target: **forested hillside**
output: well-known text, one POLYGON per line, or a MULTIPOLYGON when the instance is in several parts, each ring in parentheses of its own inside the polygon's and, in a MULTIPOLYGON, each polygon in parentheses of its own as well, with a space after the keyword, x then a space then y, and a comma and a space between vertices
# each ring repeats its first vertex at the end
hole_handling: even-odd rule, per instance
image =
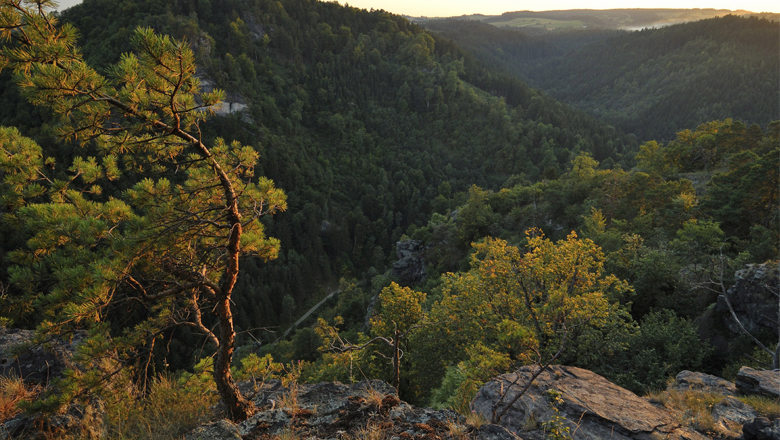
MULTIPOLYGON (((525 366, 545 367, 557 363, 589 369, 639 394, 663 388, 670 375, 693 368, 732 379, 741 365, 780 367, 776 276, 780 243, 780 123, 777 119, 777 25, 764 20, 729 17, 641 32, 552 34, 542 41, 514 33, 445 23, 433 34, 399 16, 311 0, 90 0, 61 14, 49 15, 39 3, 0 0, 0 80, 0 256, 0 325, 37 330, 25 348, 77 347, 61 374, 18 398, 9 407, 60 414, 67 406, 97 420, 118 438, 138 424, 141 438, 155 438, 158 429, 177 439, 220 399, 232 421, 247 420, 257 409, 251 397, 267 379, 279 378, 288 392, 289 419, 306 418, 296 404, 298 383, 381 378, 393 384, 403 400, 471 414, 474 394, 491 377, 525 366), (768 277, 740 312, 745 323, 762 297, 761 313, 746 329, 726 296, 745 268, 768 277), (556 91, 611 122, 604 122, 531 87, 508 70, 510 66, 544 78, 556 91), (160 423, 186 404, 193 417, 172 428, 160 423), (293 330, 290 325, 321 299, 321 307, 293 330), (457 33, 472 55, 441 34, 457 33), (499 51, 485 48, 500 40, 499 51)), ((529 422, 529 431, 556 425, 552 419, 529 422)), ((762 401, 762 414, 780 411, 775 403, 762 401)))
MULTIPOLYGON (((582 112, 560 104, 507 74, 487 69, 453 45, 396 16, 307 0, 271 1, 186 2, 90 0, 65 12, 61 18, 79 29, 85 57, 90 64, 103 68, 117 61, 121 53, 130 50, 130 38, 136 26, 150 26, 158 32, 189 40, 194 49, 200 74, 228 92, 228 99, 248 104, 247 112, 211 119, 203 135, 238 140, 260 151, 259 174, 267 176, 288 193, 288 211, 266 221, 268 235, 281 239, 280 258, 272 263, 247 260, 239 282, 237 322, 241 328, 285 326, 319 295, 336 288, 341 276, 366 280, 385 271, 394 258, 394 244, 411 225, 425 225, 437 198, 463 194, 472 183, 497 190, 510 176, 521 175, 533 180, 560 175, 574 157, 584 151, 608 163, 629 164, 637 142, 582 112)), ((52 154, 64 160, 78 150, 53 138, 39 109, 26 104, 9 82, 2 92, 2 124, 20 127, 25 134, 33 135, 52 154)))
MULTIPOLYGON (((426 264, 427 279, 413 290, 386 289, 397 298, 428 300, 427 319, 431 322, 405 344, 407 373, 401 381, 408 397, 465 410, 475 387, 511 364, 535 362, 534 350, 542 350, 548 360, 562 346, 561 338, 571 339, 559 358, 561 362, 591 369, 637 392, 663 388, 666 378, 684 369, 701 370, 720 375, 734 374, 735 365, 760 359, 769 363, 769 353, 760 350, 746 336, 730 333, 714 308, 722 286, 733 285, 735 272, 748 264, 776 260, 780 242, 780 207, 778 203, 780 123, 774 122, 765 130, 730 120, 713 121, 680 133, 669 143, 647 142, 640 147, 636 168, 604 170, 587 153, 574 158, 571 170, 558 178, 537 182, 517 181, 497 191, 471 186, 467 201, 445 200, 426 226, 413 231, 408 238, 419 241, 419 256, 426 264), (439 389, 428 388, 435 383, 442 383, 439 389)), ((331 313, 344 315, 349 330, 361 325, 341 304, 331 313)), ((769 329, 758 336, 774 350, 777 336, 769 329)), ((328 358, 316 364, 321 368, 334 360, 328 358)), ((383 330, 372 329, 372 336, 383 330)), ((277 356, 286 352, 280 347, 277 356)))
POLYGON ((589 30, 550 32, 532 39, 515 30, 486 29, 484 24, 459 21, 431 21, 427 26, 475 53, 477 57, 495 65, 501 64, 518 76, 524 77, 554 97, 582 109, 642 139, 671 139, 676 132, 715 119, 733 118, 763 126, 780 115, 780 66, 779 53, 780 28, 775 20, 726 16, 683 24, 634 32, 589 30))

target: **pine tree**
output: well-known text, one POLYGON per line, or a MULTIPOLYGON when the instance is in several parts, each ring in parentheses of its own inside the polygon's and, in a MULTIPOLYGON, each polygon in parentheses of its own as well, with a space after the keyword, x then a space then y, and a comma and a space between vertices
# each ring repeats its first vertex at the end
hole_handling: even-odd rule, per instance
POLYGON ((87 328, 89 337, 80 344, 77 356, 83 368, 69 372, 57 394, 43 403, 59 404, 105 387, 121 372, 131 371, 138 380, 146 380, 156 341, 175 328, 187 327, 205 335, 216 348, 213 380, 233 419, 246 419, 255 409, 239 392, 229 371, 236 342, 230 301, 238 275, 240 256, 257 255, 267 260, 277 257, 279 240, 265 237, 260 217, 286 209, 285 195, 266 178, 253 176, 258 154, 250 147, 217 139, 211 146, 202 142, 199 125, 224 96, 224 92, 201 93, 190 46, 146 29, 137 29, 132 40, 135 53, 124 54, 106 77, 85 63, 76 44, 76 30, 67 24, 59 27, 55 16, 46 11, 57 6, 50 0, 0 0, 0 68, 11 68, 24 96, 36 105, 46 106, 62 118, 58 129, 64 140, 77 141, 95 153, 91 157, 76 157, 68 168, 59 167, 52 158, 44 158, 40 147, 14 129, 0 129, 0 198, 9 212, 3 217, 30 237, 25 248, 10 252, 9 280, 22 294, 6 297, 2 304, 5 316, 38 316, 38 343, 87 328), (103 188, 119 189, 106 196, 103 188), (213 332, 203 321, 216 323, 213 332))

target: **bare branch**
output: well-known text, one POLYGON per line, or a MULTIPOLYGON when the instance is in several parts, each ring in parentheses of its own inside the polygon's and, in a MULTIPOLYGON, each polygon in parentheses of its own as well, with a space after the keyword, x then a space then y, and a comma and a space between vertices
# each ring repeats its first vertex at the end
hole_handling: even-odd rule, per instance
POLYGON ((564 333, 560 348, 556 354, 543 366, 535 372, 525 386, 514 398, 500 413, 496 414, 497 408, 503 401, 507 393, 503 393, 500 400, 493 405, 493 410, 492 423, 497 424, 499 423, 501 419, 507 412, 527 391, 538 376, 548 368, 550 364, 556 360, 562 353, 566 345, 567 337, 567 332, 565 324, 563 327, 564 333))

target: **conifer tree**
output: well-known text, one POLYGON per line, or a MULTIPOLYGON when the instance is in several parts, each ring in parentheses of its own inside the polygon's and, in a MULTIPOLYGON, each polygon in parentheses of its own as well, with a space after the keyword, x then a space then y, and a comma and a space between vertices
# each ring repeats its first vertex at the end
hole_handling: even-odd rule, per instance
POLYGON ((59 387, 59 393, 42 402, 59 405, 95 390, 105 389, 120 373, 131 371, 139 381, 146 379, 157 341, 173 329, 187 327, 203 334, 216 348, 213 380, 233 419, 246 419, 253 411, 253 405, 240 394, 230 373, 235 340, 231 300, 242 255, 257 255, 267 260, 277 257, 279 240, 265 237, 260 217, 286 209, 285 195, 269 179, 253 176, 258 155, 252 147, 218 140, 207 146, 201 138, 199 125, 224 95, 221 91, 201 94, 192 51, 186 43, 155 34, 151 29, 137 29, 132 40, 135 53, 124 54, 106 77, 85 63, 76 44, 76 30, 67 24, 60 26, 49 10, 57 6, 51 0, 0 0, 0 68, 11 68, 24 96, 34 104, 47 107, 60 117, 59 133, 64 140, 77 141, 95 155, 77 158, 66 168, 43 156, 40 147, 14 129, 0 129, 0 196, 7 213, 3 216, 29 237, 25 248, 10 252, 9 280, 21 294, 6 296, 2 305, 5 316, 20 318, 34 314, 38 317, 37 343, 86 329, 89 335, 76 354, 81 366, 69 372, 59 387), (104 195, 104 188, 111 188, 113 196, 104 195))

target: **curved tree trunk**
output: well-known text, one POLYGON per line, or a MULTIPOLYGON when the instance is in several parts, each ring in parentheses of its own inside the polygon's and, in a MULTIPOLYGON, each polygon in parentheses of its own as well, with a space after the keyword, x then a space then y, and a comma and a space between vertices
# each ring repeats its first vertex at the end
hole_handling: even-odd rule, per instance
POLYGON ((396 328, 394 333, 393 346, 393 377, 394 385, 396 389, 396 393, 400 394, 400 331, 396 328))
POLYGON ((217 306, 217 312, 219 319, 219 330, 218 335, 220 343, 214 365, 213 373, 218 392, 226 406, 231 419, 235 421, 241 421, 250 417, 255 411, 255 407, 252 401, 245 399, 238 389, 230 370, 235 344, 235 333, 229 297, 221 298, 217 306))

